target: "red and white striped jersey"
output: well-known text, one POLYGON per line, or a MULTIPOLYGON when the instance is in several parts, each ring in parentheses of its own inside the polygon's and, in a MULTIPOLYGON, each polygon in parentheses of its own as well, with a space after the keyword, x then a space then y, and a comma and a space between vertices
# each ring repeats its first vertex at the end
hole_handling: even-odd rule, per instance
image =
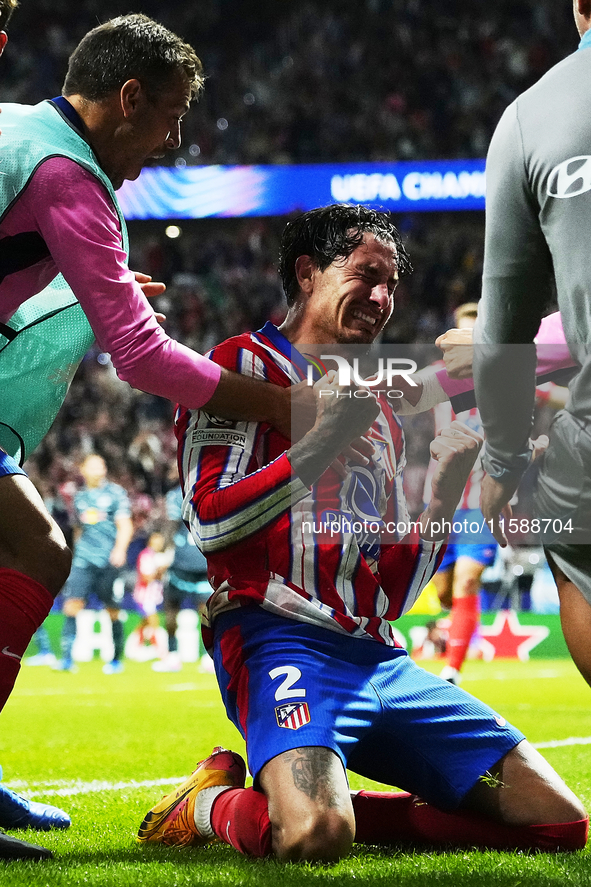
MULTIPOLYGON (((436 570, 442 555, 442 544, 420 540, 417 526, 411 525, 402 488, 402 471, 405 461, 403 432, 399 421, 386 402, 370 432, 375 452, 368 467, 351 467, 344 479, 330 467, 311 490, 295 475, 285 452, 291 443, 267 423, 229 422, 200 411, 178 408, 175 422, 179 448, 179 470, 184 493, 183 517, 207 559, 213 593, 208 603, 209 624, 223 611, 256 603, 274 614, 396 646, 389 622, 408 610, 436 570)), ((228 369, 286 387, 306 379, 307 361, 272 324, 267 323, 261 331, 233 337, 212 350, 210 357, 228 369)))

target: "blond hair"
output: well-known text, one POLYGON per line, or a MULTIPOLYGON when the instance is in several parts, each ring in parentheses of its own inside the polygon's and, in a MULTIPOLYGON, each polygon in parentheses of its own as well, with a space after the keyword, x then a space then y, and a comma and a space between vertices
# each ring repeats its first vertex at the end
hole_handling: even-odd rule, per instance
POLYGON ((456 327, 458 327, 462 319, 467 318, 476 319, 478 312, 478 302, 468 302, 461 305, 453 312, 454 320, 456 327))

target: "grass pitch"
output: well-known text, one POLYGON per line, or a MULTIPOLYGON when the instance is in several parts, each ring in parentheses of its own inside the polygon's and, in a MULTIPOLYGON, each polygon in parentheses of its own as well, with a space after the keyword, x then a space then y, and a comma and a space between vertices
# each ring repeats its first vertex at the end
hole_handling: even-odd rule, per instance
MULTIPOLYGON (((225 716, 214 677, 188 664, 178 674, 154 674, 148 664, 127 663, 123 675, 103 676, 100 661, 81 665, 77 674, 57 673, 45 668, 24 668, 1 720, 0 757, 6 783, 29 797, 60 805, 72 815, 73 824, 69 832, 13 833, 53 849, 56 859, 44 863, 0 862, 0 885, 8 887, 175 887, 205 885, 263 887, 314 885, 392 885, 421 887, 433 881, 440 885, 535 887, 591 885, 591 852, 553 855, 466 851, 432 853, 356 846, 348 858, 335 865, 299 865, 246 859, 225 845, 183 851, 135 844, 135 833, 146 811, 219 743, 244 753, 243 742, 225 716)), ((467 663, 463 687, 486 701, 526 733, 589 808, 591 804, 591 692, 569 660, 467 663)), ((371 786, 351 775, 352 788, 371 786)))

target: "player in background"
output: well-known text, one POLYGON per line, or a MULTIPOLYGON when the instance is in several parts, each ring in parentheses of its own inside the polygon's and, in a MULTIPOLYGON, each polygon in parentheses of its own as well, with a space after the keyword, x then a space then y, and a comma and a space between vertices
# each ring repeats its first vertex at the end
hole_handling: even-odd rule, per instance
POLYGON ((108 480, 105 460, 97 453, 88 454, 78 467, 85 484, 74 496, 74 508, 76 524, 74 528, 74 554, 71 572, 63 590, 63 611, 65 616, 61 639, 62 658, 56 667, 63 671, 74 671, 72 649, 76 636, 76 616, 85 606, 92 592, 98 597, 109 614, 112 628, 114 653, 112 661, 103 667, 104 674, 115 674, 123 671, 124 631, 120 617, 120 605, 114 594, 114 584, 126 562, 128 547, 133 535, 133 528, 129 498, 123 487, 108 480))
MULTIPOLYGON (((211 590, 207 580, 207 564, 205 558, 182 520, 183 493, 180 485, 176 484, 166 495, 166 513, 170 528, 169 533, 174 545, 174 557, 167 573, 164 588, 164 606, 165 624, 168 637, 168 653, 164 658, 152 664, 152 669, 157 672, 178 672, 183 668, 176 635, 180 610, 184 600, 189 599, 201 617, 211 590)), ((201 663, 203 668, 211 671, 211 661, 208 653, 204 653, 201 663)), ((175 477, 178 476, 175 465, 175 477)))
MULTIPOLYGON (((219 839, 254 857, 272 854, 283 860, 337 860, 348 853, 354 840, 364 843, 414 842, 491 847, 582 848, 589 825, 584 810, 559 777, 519 733, 494 712, 458 688, 417 667, 392 636, 390 621, 409 608, 437 567, 443 543, 439 521, 452 519, 482 438, 458 421, 432 441, 432 453, 439 460, 428 508, 410 530, 402 486, 405 438, 387 395, 357 397, 355 387, 340 387, 328 377, 316 384, 320 412, 313 429, 294 445, 269 424, 223 423, 203 411, 179 410, 177 425, 184 489, 193 494, 185 499, 185 517, 207 557, 213 593, 207 607, 217 676, 228 715, 245 737, 254 788, 244 789, 245 766, 239 755, 217 748, 184 784, 161 801, 144 817, 138 839, 179 846, 219 839), (345 444, 366 429, 375 449, 365 466, 329 467, 345 444), (409 793, 349 792, 345 767, 366 777, 408 789, 409 793), (367 526, 360 516, 374 515, 367 526)), ((283 233, 280 267, 288 304, 287 319, 279 330, 268 322, 260 331, 231 339, 213 349, 212 358, 243 372, 288 386, 307 376, 306 352, 349 344, 370 346, 391 316, 397 279, 411 267, 389 215, 341 204, 306 213, 289 223, 283 233)))
MULTIPOLYGON (((60 350, 62 376, 81 360, 80 341, 88 347, 94 335, 104 350, 109 352, 119 375, 137 388, 197 407, 206 404, 223 416, 268 419, 290 432, 292 393, 230 373, 167 337, 143 294, 153 286, 142 274, 139 283, 127 266, 125 222, 119 213, 115 192, 125 179, 135 179, 149 158, 162 156, 180 145, 181 120, 204 83, 201 64, 193 49, 174 34, 142 15, 127 15, 103 24, 86 35, 71 57, 62 96, 35 106, 2 105, 0 152, 3 174, 0 178, 0 312, 2 332, 11 344, 1 352, 0 365, 16 360, 8 375, 18 380, 23 350, 12 351, 12 341, 19 344, 26 331, 14 336, 12 322, 20 306, 49 284, 66 293, 69 312, 45 340, 50 357, 60 350)), ((30 638, 45 618, 70 571, 71 555, 61 532, 16 459, 0 449, 0 710, 9 696, 30 638)), ((21 427, 14 437, 33 446, 44 434, 48 425, 39 425, 36 407, 52 387, 54 375, 45 368, 18 398, 10 385, 3 386, 0 420, 10 426, 9 413, 18 399, 21 427)))

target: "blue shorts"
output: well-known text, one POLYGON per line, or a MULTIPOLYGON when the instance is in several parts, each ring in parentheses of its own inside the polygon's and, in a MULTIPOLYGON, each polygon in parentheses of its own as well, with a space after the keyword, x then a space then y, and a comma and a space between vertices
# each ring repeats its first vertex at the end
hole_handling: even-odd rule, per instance
POLYGON ((212 593, 212 589, 203 573, 179 569, 171 566, 168 571, 167 583, 164 588, 164 604, 173 607, 180 607, 188 597, 191 607, 198 607, 205 604, 212 593))
POLYGON ((438 571, 444 571, 453 567, 457 560, 461 557, 466 557, 479 563, 486 567, 491 566, 495 559, 498 546, 496 542, 490 545, 466 544, 450 544, 449 543, 438 571))
POLYGON ((497 546, 496 541, 482 513, 479 509, 460 509, 455 512, 452 524, 452 531, 449 537, 450 544, 456 545, 497 546))
POLYGON ((114 581, 120 574, 121 570, 110 564, 100 567, 91 564, 84 566, 72 566, 70 574, 62 591, 63 599, 81 599, 86 602, 93 593, 104 606, 117 608, 121 607, 121 601, 114 598, 113 587, 114 581))
POLYGON ((0 477, 18 474, 26 476, 26 474, 14 459, 1 449, 0 450, 0 477))
POLYGON ((350 770, 365 777, 404 789, 443 809, 455 809, 477 780, 525 737, 485 704, 419 667, 405 651, 269 614, 257 607, 222 614, 214 623, 214 657, 216 672, 227 714, 245 738, 250 770, 256 781, 264 764, 281 753, 304 746, 330 747, 350 770))

